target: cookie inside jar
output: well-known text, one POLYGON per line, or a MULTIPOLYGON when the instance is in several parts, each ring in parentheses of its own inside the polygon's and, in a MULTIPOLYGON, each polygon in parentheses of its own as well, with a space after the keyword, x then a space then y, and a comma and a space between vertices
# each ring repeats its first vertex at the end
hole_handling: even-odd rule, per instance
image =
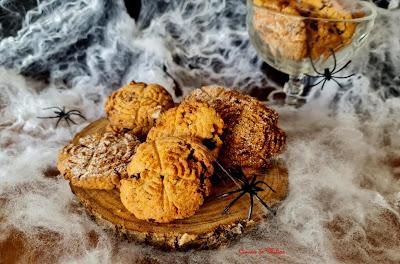
POLYGON ((357 25, 352 19, 363 17, 364 13, 356 9, 351 1, 341 0, 252 0, 256 7, 254 10, 253 23, 255 30, 264 43, 267 43, 270 51, 274 56, 279 56, 284 58, 298 61, 306 58, 317 59, 321 57, 326 58, 330 56, 332 51, 337 51, 349 45, 355 32, 357 25))

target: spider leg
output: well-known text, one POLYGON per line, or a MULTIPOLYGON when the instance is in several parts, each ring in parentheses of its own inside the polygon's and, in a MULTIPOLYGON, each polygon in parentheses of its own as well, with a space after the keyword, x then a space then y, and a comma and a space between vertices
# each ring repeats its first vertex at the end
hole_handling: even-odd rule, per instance
POLYGON ((327 79, 324 78, 322 79, 316 83, 310 86, 307 87, 310 88, 318 85, 323 81, 327 79))
POLYGON ((70 115, 74 115, 78 116, 83 119, 86 120, 86 117, 79 112, 69 112, 66 114, 70 115))
POLYGON ((85 120, 88 120, 81 114, 75 113, 71 113, 68 115, 75 115, 80 117, 85 120))
POLYGON ((330 72, 334 72, 337 66, 337 62, 336 58, 335 53, 332 48, 330 49, 334 59, 334 67, 332 71, 330 72))
POLYGON ((355 75, 354 72, 353 74, 346 76, 335 77, 333 78, 342 79, 349 78, 355 75))
POLYGON ((255 183, 257 176, 258 175, 254 175, 250 183, 250 185, 253 185, 255 183))
POLYGON ((55 128, 57 128, 60 122, 60 121, 64 118, 60 117, 56 124, 55 128))
POLYGON ((276 211, 269 207, 256 193, 254 194, 261 204, 265 207, 274 215, 276 215, 276 211))
MULTIPOLYGON (((241 185, 245 184, 248 184, 249 182, 247 178, 244 174, 243 171, 237 168, 233 168, 230 170, 226 170, 232 175, 234 175, 234 178, 238 180, 243 184, 241 185)), ((245 140, 243 137, 242 138, 245 140)))
POLYGON ((323 74, 317 71, 312 59, 311 60, 311 56, 310 58, 311 64, 314 71, 319 74, 322 75, 323 75, 323 74))
POLYGON ((70 110, 72 111, 68 111, 66 114, 72 115, 76 115, 80 117, 85 120, 87 119, 77 110, 70 110))
POLYGON ((250 220, 252 216, 254 203, 253 193, 248 194, 250 195, 250 206, 248 210, 248 220, 250 220))
POLYGON ((224 210, 223 213, 225 213, 225 214, 229 212, 230 209, 234 204, 236 202, 245 194, 246 194, 246 192, 242 192, 241 194, 237 196, 234 200, 232 200, 224 210))
POLYGON ((59 118, 59 116, 49 116, 47 117, 38 117, 36 118, 42 119, 55 118, 59 118))
POLYGON ((334 79, 336 78, 332 78, 333 81, 337 83, 340 88, 344 88, 343 87, 337 80, 334 79))
POLYGON ((59 107, 46 107, 48 108, 43 108, 43 110, 53 109, 57 109, 57 110, 61 111, 63 110, 59 107))
POLYGON ((342 67, 338 70, 334 72, 332 72, 332 75, 337 73, 341 71, 348 66, 351 62, 351 60, 349 61, 342 67))
POLYGON ((223 175, 220 173, 215 171, 214 175, 225 185, 229 184, 228 183, 227 180, 229 179, 226 179, 225 175, 223 175))
POLYGON ((216 196, 215 195, 215 199, 219 199, 224 198, 232 194, 242 191, 242 189, 238 189, 238 190, 226 192, 227 193, 220 194, 216 196))
POLYGON ((66 111, 66 114, 74 112, 81 113, 79 110, 73 109, 71 111, 70 109, 67 113, 66 111))
POLYGON ((269 189, 275 193, 277 192, 269 185, 263 181, 258 181, 253 185, 261 184, 265 184, 269 189))
POLYGON ((67 120, 71 121, 74 125, 75 124, 77 123, 75 122, 68 116, 67 115, 66 120, 67 120))
POLYGON ((71 127, 70 122, 69 124, 69 120, 66 116, 65 120, 69 128, 71 127))
POLYGON ((328 79, 325 79, 321 87, 321 91, 322 91, 327 80, 328 79))
POLYGON ((324 75, 315 75, 303 74, 306 76, 310 78, 317 78, 324 77, 324 75))
POLYGON ((265 190, 259 187, 256 186, 251 189, 256 192, 265 191, 265 190))
POLYGON ((239 176, 235 178, 239 179, 243 184, 249 184, 249 182, 247 178, 242 172, 243 171, 239 171, 234 175, 238 175, 239 176))
POLYGON ((233 177, 218 161, 219 160, 215 160, 215 162, 219 168, 219 169, 223 171, 223 173, 229 177, 238 187, 241 187, 239 183, 235 180, 237 180, 241 182, 241 184, 245 184, 242 179, 233 177))

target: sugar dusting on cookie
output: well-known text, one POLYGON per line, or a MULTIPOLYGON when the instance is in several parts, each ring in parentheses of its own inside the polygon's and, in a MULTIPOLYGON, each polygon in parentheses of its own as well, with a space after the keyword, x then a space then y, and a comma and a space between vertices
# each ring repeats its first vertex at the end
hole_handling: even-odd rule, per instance
POLYGON ((72 184, 81 187, 95 189, 111 189, 119 185, 119 180, 127 176, 126 167, 134 154, 137 147, 140 143, 138 139, 133 135, 126 133, 107 132, 103 134, 88 135, 79 139, 79 143, 72 143, 64 147, 59 156, 57 164, 60 171, 66 179, 71 181, 72 184))

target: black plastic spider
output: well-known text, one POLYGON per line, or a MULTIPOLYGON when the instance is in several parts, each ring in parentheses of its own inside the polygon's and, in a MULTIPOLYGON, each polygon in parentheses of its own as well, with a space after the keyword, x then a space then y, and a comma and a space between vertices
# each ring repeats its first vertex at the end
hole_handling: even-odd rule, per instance
POLYGON ((305 75, 311 78, 322 78, 321 80, 316 83, 306 88, 310 88, 318 85, 322 82, 321 90, 323 90, 324 86, 327 80, 328 81, 332 80, 335 82, 342 88, 342 85, 335 79, 345 79, 353 76, 356 74, 353 74, 346 76, 339 77, 334 75, 339 72, 346 68, 351 62, 351 60, 346 63, 343 67, 337 70, 336 71, 337 62, 335 54, 333 50, 331 48, 331 52, 333 56, 334 60, 334 66, 332 70, 328 69, 330 68, 325 68, 323 73, 319 72, 316 68, 312 60, 313 59, 310 59, 313 69, 317 74, 317 76, 313 76, 307 74, 305 75))
POLYGON ((72 115, 75 115, 80 117, 85 120, 87 120, 86 119, 79 110, 77 110, 73 109, 66 112, 65 107, 64 105, 62 109, 59 107, 53 107, 43 108, 43 110, 53 109, 57 109, 58 110, 53 113, 57 115, 56 116, 38 117, 37 118, 43 119, 47 119, 58 118, 58 120, 55 126, 55 128, 57 128, 60 122, 60 121, 64 119, 69 127, 70 127, 70 122, 74 124, 76 124, 71 118, 72 115))
POLYGON ((258 193, 265 190, 256 185, 262 184, 266 185, 271 191, 276 192, 268 184, 263 181, 257 181, 257 175, 254 175, 250 182, 241 170, 237 170, 237 173, 233 174, 229 173, 218 161, 214 162, 218 165, 219 169, 233 181, 239 188, 239 189, 232 191, 227 192, 216 196, 215 199, 225 198, 226 197, 236 193, 241 193, 237 197, 230 202, 225 208, 223 212, 224 214, 228 213, 231 207, 242 197, 247 193, 250 198, 250 205, 248 211, 248 220, 250 220, 252 216, 254 203, 254 197, 266 208, 274 215, 276 215, 276 211, 269 206, 259 197, 258 193))

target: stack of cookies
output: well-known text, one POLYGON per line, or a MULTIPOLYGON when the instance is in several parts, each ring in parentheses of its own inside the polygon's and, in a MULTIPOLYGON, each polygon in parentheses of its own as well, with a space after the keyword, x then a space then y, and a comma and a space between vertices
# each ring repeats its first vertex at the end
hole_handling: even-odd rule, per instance
POLYGON ((119 189, 122 204, 139 219, 164 223, 193 216, 210 194, 212 187, 211 178, 214 173, 213 163, 216 159, 227 168, 242 169, 249 174, 269 167, 271 158, 283 149, 286 137, 285 133, 277 127, 278 114, 254 98, 219 86, 210 86, 195 90, 175 107, 172 98, 164 88, 158 85, 132 82, 115 92, 108 98, 105 109, 109 123, 105 133, 95 133, 80 138, 78 143, 71 143, 63 148, 59 156, 57 165, 60 171, 71 184, 83 188, 110 190, 115 188, 119 189))
POLYGON ((317 59, 321 56, 327 57, 331 54, 331 50, 337 51, 350 43, 356 27, 355 23, 348 20, 364 15, 352 13, 350 7, 348 7, 348 2, 341 0, 252 0, 254 5, 262 8, 256 8, 254 12, 253 23, 255 29, 262 40, 269 45, 270 51, 276 55, 280 55, 285 58, 293 60, 299 60, 307 58, 317 59))

